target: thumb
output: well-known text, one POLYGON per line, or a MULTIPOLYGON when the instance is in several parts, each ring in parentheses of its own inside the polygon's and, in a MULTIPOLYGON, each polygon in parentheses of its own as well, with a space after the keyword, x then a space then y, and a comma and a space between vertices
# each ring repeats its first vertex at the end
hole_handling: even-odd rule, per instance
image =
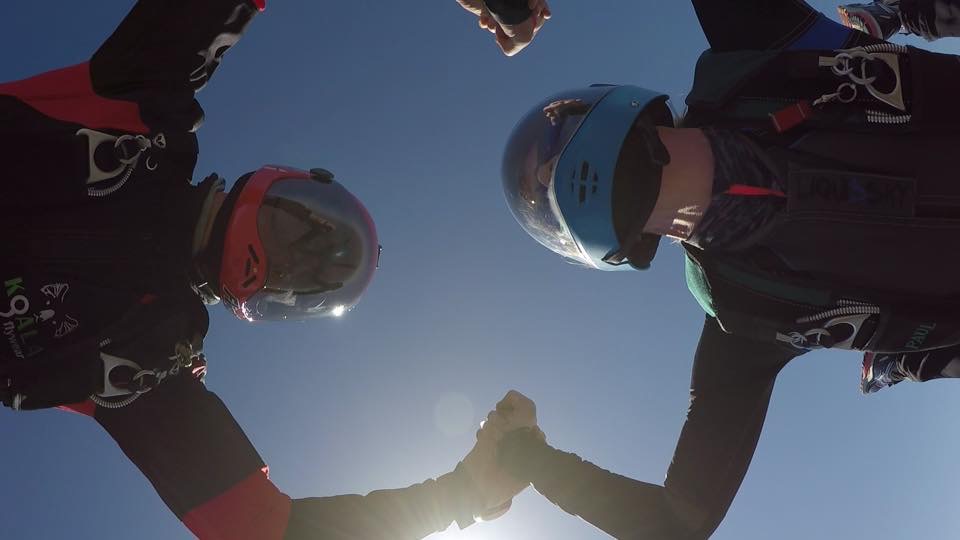
POLYGON ((498 23, 501 29, 506 36, 512 38, 516 36, 517 32, 517 27, 513 25, 504 24, 502 23, 498 23))
POLYGON ((515 44, 511 36, 507 35, 502 25, 498 24, 496 30, 496 41, 503 53, 507 56, 512 56, 516 53, 515 44))

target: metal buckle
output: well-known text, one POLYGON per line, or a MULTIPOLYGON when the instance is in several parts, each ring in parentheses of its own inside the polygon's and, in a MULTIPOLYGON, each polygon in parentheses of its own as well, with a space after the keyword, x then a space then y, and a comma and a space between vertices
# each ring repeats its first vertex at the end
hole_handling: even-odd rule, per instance
MULTIPOLYGON (((113 370, 122 367, 130 368, 136 371, 139 376, 143 371, 142 367, 132 361, 101 352, 100 355, 104 365, 103 374, 103 390, 96 395, 105 398, 125 396, 136 393, 138 393, 129 389, 119 388, 111 383, 110 376, 113 370)), ((133 379, 136 379, 136 374, 133 379)))
POLYGON ((830 67, 834 74, 840 77, 847 77, 855 84, 865 87, 871 95, 878 100, 901 111, 906 111, 906 105, 903 95, 902 78, 899 54, 892 52, 868 52, 862 47, 852 49, 842 50, 834 57, 819 57, 819 67, 830 67), (872 85, 877 78, 868 76, 868 61, 879 60, 886 64, 895 73, 896 83, 894 89, 889 92, 881 92, 872 85), (851 63, 857 59, 861 60, 859 74, 851 63))
POLYGON ((120 166, 111 171, 103 171, 96 165, 95 156, 96 149, 102 144, 109 143, 116 145, 118 141, 117 137, 88 129, 82 128, 76 132, 76 136, 86 136, 88 140, 88 152, 89 174, 86 182, 88 185, 115 178, 123 172, 127 165, 121 162, 120 166))

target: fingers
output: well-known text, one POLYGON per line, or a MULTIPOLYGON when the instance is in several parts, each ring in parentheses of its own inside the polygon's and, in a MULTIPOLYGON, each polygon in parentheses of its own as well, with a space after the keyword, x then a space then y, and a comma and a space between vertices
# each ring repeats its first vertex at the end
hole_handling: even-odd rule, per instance
POLYGON ((505 56, 512 56, 519 52, 516 45, 511 37, 506 32, 503 26, 497 24, 495 30, 495 36, 497 44, 505 56))
POLYGON ((488 11, 484 10, 479 17, 479 26, 483 29, 495 34, 498 27, 498 24, 488 11))
POLYGON ((547 8, 545 1, 544 6, 537 18, 535 28, 535 33, 539 31, 546 22, 548 20, 552 17, 552 14, 548 6, 547 8))
POLYGON ((506 427, 507 431, 525 427, 535 427, 537 424, 536 407, 533 401, 518 391, 510 390, 505 396, 496 406, 496 411, 507 423, 506 427))
POLYGON ((478 441, 485 440, 491 440, 498 441, 505 433, 508 427, 508 423, 505 417, 496 411, 490 411, 487 417, 481 423, 481 428, 477 431, 476 436, 478 441))
POLYGON ((531 15, 526 21, 515 25, 501 25, 486 8, 483 0, 457 0, 458 4, 468 11, 478 16, 478 27, 494 34, 498 46, 506 56, 514 56, 528 46, 543 26, 547 20, 551 18, 552 13, 546 0, 528 0, 528 6, 531 11, 531 15))
POLYGON ((482 8, 482 0, 457 0, 458 4, 466 10, 476 15, 479 15, 483 9, 482 8))
POLYGON ((546 20, 542 15, 533 16, 522 23, 515 25, 497 25, 496 40, 502 51, 507 56, 514 56, 528 46, 542 27, 546 20))
POLYGON ((510 390, 496 405, 494 410, 489 412, 485 420, 481 421, 481 427, 476 433, 476 441, 486 449, 488 443, 497 444, 509 432, 523 428, 535 428, 542 437, 542 433, 537 425, 536 407, 533 401, 518 391, 510 390))
POLYGON ((505 414, 523 409, 531 409, 535 412, 535 405, 533 401, 521 393, 515 390, 510 390, 501 401, 497 403, 496 408, 497 411, 505 414))

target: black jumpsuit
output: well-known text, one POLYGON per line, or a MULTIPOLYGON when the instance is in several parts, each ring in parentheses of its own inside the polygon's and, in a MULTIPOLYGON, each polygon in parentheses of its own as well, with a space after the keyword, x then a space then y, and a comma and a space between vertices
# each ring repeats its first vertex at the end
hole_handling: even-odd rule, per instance
MULTIPOLYGON (((190 285, 194 229, 208 192, 190 183, 198 152, 196 133, 204 115, 195 97, 266 0, 141 0, 89 62, 0 85, 0 146, 3 150, 5 194, 0 200, 0 223, 8 233, 0 259, 0 332, 0 374, 44 363, 59 366, 45 388, 58 392, 79 378, 95 377, 101 351, 137 361, 144 368, 169 368, 170 335, 206 333, 207 311, 190 285), (103 333, 134 312, 150 323, 124 343, 103 344, 103 333), (110 141, 123 136, 119 147, 110 141)), ((326 498, 292 500, 269 481, 265 464, 218 396, 206 390, 199 373, 181 372, 125 408, 113 409, 96 406, 81 393, 68 408, 97 420, 151 483, 164 501, 194 534, 203 539, 372 539, 419 538, 448 527, 455 520, 468 524, 482 509, 476 507, 472 485, 462 470, 404 489, 326 498)), ((48 407, 39 395, 29 393, 18 405, 24 409, 48 407)))
MULTIPOLYGON (((714 317, 707 316, 694 359, 688 414, 663 486, 642 482, 612 473, 571 454, 550 447, 522 431, 509 434, 501 446, 503 464, 518 478, 531 481, 537 490, 567 512, 577 515, 613 536, 624 539, 700 539, 709 537, 722 521, 743 480, 757 446, 776 378, 784 366, 802 351, 772 342, 763 342, 724 332, 714 317)), ((712 51, 842 49, 877 43, 876 39, 834 23, 801 0, 692 0, 712 51)), ((912 21, 933 17, 932 1, 902 1, 905 18, 912 21)))

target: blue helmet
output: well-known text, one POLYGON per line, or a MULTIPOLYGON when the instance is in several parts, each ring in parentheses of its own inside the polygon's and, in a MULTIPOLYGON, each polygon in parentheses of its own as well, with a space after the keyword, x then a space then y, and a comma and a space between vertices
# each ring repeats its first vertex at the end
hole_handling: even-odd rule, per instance
POLYGON ((503 161, 503 187, 511 212, 527 233, 546 247, 575 263, 603 270, 643 269, 649 266, 659 242, 659 236, 642 233, 642 229, 653 210, 659 192, 662 167, 669 162, 669 156, 656 133, 656 125, 673 126, 673 117, 664 94, 634 86, 595 85, 554 95, 540 103, 518 123, 509 139, 503 161))

